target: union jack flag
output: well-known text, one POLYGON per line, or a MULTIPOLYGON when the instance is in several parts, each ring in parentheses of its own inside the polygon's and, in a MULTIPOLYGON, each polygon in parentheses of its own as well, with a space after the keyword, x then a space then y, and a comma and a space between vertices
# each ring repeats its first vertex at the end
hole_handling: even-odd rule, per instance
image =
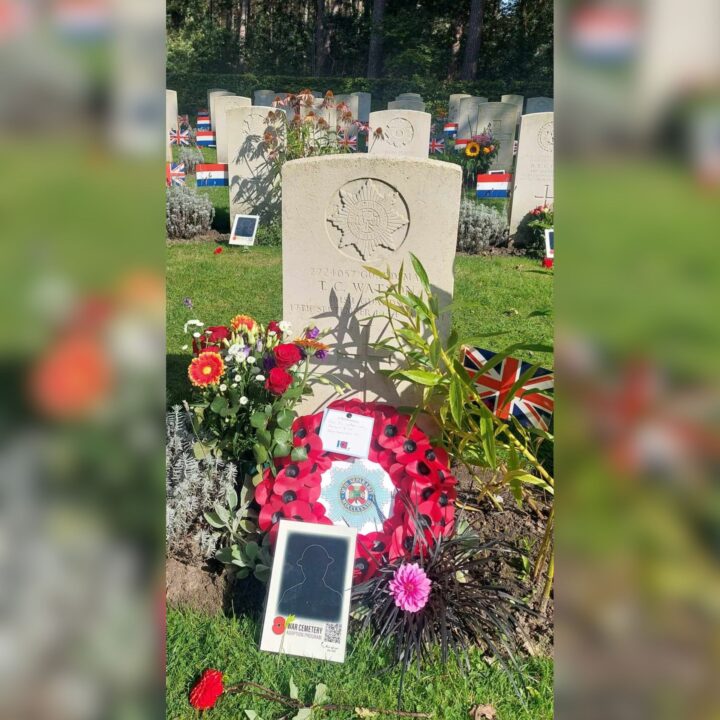
POLYGON ((444 139, 430 139, 429 150, 432 153, 440 153, 444 152, 445 148, 444 139))
POLYGON ((547 431, 551 421, 554 408, 554 398, 547 394, 554 388, 554 376, 552 371, 539 367, 511 397, 509 393, 520 377, 533 366, 528 363, 515 358, 507 357, 487 371, 483 371, 484 365, 495 357, 495 353, 478 348, 465 347, 463 351, 463 365, 472 377, 484 403, 498 418, 506 420, 514 416, 523 427, 534 427, 547 431))
POLYGON ((166 186, 178 186, 185 185, 186 176, 184 163, 166 163, 166 186))
POLYGON ((351 151, 357 151, 357 137, 353 137, 347 136, 341 134, 338 138, 338 145, 343 148, 348 149, 351 151))
POLYGON ((171 129, 169 133, 171 145, 186 146, 190 146, 190 133, 189 129, 181 130, 171 129))

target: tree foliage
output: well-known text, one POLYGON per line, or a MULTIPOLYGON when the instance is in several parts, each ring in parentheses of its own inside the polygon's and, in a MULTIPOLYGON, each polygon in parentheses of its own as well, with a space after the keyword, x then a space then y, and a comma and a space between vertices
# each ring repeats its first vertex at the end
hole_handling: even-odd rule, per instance
POLYGON ((250 73, 261 76, 278 75, 381 77, 409 77, 417 75, 443 80, 494 78, 501 81, 523 77, 535 83, 547 82, 552 77, 553 35, 553 6, 551 0, 483 0, 480 39, 471 77, 467 77, 471 0, 248 0, 166 0, 169 73, 250 73), (371 35, 375 35, 375 50, 371 53, 371 35), (372 54, 374 67, 367 67, 372 54))

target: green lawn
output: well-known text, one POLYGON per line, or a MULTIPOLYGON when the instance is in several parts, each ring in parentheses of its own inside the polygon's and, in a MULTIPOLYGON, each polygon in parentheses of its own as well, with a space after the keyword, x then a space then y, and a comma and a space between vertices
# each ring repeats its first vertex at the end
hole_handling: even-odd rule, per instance
MULTIPOLYGON (((282 317, 281 248, 255 247, 247 250, 222 244, 223 252, 215 256, 216 243, 199 241, 188 243, 169 243, 167 250, 167 302, 168 404, 187 398, 189 390, 185 374, 190 354, 180 348, 189 342, 182 325, 189 319, 196 318, 208 324, 226 323, 234 314, 247 313, 264 322, 282 317), (184 298, 191 298, 192 310, 183 304, 184 298)), ((499 349, 516 342, 551 343, 553 332, 552 303, 552 275, 541 270, 538 261, 518 257, 457 255, 455 267, 455 300, 453 324, 462 336, 475 336, 483 333, 504 332, 503 336, 487 338, 489 349, 499 349), (528 317, 535 310, 541 314, 528 317)), ((540 353, 524 353, 528 360, 552 365, 552 356, 540 353)))
MULTIPOLYGON (((170 609, 167 620, 167 718, 196 720, 198 714, 187 704, 188 691, 201 671, 209 666, 223 671, 227 685, 247 679, 287 695, 289 679, 293 677, 303 700, 311 700, 315 684, 327 684, 332 702, 363 707, 396 708, 400 673, 397 669, 388 671, 385 656, 373 649, 367 635, 349 637, 347 660, 344 664, 327 663, 260 652, 258 648, 258 625, 254 617, 229 618, 221 615, 209 617, 194 612, 170 609)), ((407 711, 430 712, 439 720, 466 720, 473 704, 491 704, 496 708, 498 720, 549 720, 553 714, 553 665, 550 659, 532 659, 522 665, 520 682, 527 688, 525 700, 520 699, 502 668, 488 666, 478 653, 472 653, 470 672, 455 665, 424 667, 421 671, 411 670, 405 680, 403 707, 407 711)), ((221 698, 217 706, 206 713, 213 720, 244 720, 244 709, 253 709, 265 720, 284 717, 280 707, 238 695, 229 695, 221 698)), ((334 712, 323 717, 351 720, 352 713, 334 712)))

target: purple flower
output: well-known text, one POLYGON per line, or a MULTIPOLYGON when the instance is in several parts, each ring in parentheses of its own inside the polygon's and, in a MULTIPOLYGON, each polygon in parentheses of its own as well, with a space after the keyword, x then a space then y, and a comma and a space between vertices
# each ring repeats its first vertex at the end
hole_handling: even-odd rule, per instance
POLYGON ((308 328, 305 332, 305 337, 308 339, 314 340, 318 338, 320 331, 318 327, 314 327, 312 328, 308 328))
POLYGON ((432 583, 422 568, 417 564, 402 564, 395 572, 389 584, 390 592, 394 599, 396 606, 407 612, 417 612, 426 606, 432 583))
POLYGON ((276 367, 276 362, 275 357, 271 354, 264 356, 263 362, 263 366, 265 371, 269 371, 275 367, 276 367))
POLYGON ((191 309, 193 308, 193 305, 192 301, 190 297, 185 297, 183 300, 183 305, 188 308, 191 309))
POLYGON ((326 350, 322 349, 318 349, 314 354, 315 358, 322 360, 326 358, 328 354, 326 350))

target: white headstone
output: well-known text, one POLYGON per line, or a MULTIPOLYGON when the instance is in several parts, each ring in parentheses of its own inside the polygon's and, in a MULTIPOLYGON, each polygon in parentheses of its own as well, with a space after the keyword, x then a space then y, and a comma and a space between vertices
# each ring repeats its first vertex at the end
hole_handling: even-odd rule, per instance
POLYGON ((216 130, 216 102, 219 97, 230 96, 234 95, 234 93, 224 90, 216 90, 209 93, 209 110, 212 130, 216 130))
POLYGON ((353 94, 340 94, 335 96, 335 101, 336 107, 343 103, 347 106, 348 110, 352 113, 353 120, 357 120, 359 117, 359 108, 360 104, 358 96, 353 94))
MULTIPOLYGON (((450 302, 453 292, 453 271, 461 190, 462 171, 458 165, 438 161, 361 155, 330 155, 287 162, 282 169, 283 201, 283 318, 292 322, 295 333, 312 324, 331 331, 329 338, 335 349, 321 365, 321 370, 336 381, 348 382, 351 394, 365 400, 399 401, 392 383, 378 371, 389 366, 369 345, 389 331, 382 320, 367 320, 382 310, 374 299, 384 284, 364 267, 389 268, 395 278, 403 262, 407 286, 417 293, 421 288, 410 261, 410 252, 416 255, 426 268, 434 292, 442 307, 450 302)), ((303 402, 303 413, 320 408, 333 394, 332 388, 316 384, 315 396, 303 402)))
POLYGON ((554 112, 554 102, 553 98, 545 97, 534 97, 528 99, 526 102, 526 107, 525 114, 529 114, 545 112, 554 112))
POLYGON ((215 130, 215 138, 217 150, 217 163, 228 163, 228 155, 227 112, 238 107, 247 107, 251 106, 251 99, 243 96, 228 95, 214 98, 215 106, 215 114, 213 122, 215 130))
POLYGON ((211 94, 217 92, 227 92, 227 91, 221 88, 212 88, 207 90, 207 104, 206 108, 208 112, 209 114, 211 110, 211 94))
POLYGON ((399 100, 404 98, 411 99, 416 99, 421 102, 422 102, 422 97, 420 94, 416 93, 402 93, 398 95, 397 94, 396 99, 399 100))
POLYGON ((369 116, 371 109, 371 93, 365 92, 355 92, 351 95, 358 97, 359 104, 358 107, 358 119, 365 123, 369 122, 369 116))
POLYGON ((178 113, 177 92, 173 90, 166 90, 165 142, 166 148, 166 162, 172 161, 172 151, 170 143, 170 130, 178 130, 178 113))
POLYGON ((519 107, 519 116, 521 116, 523 112, 524 102, 524 96, 516 94, 506 94, 501 96, 501 102, 507 103, 515 105, 519 107))
POLYGON ((260 106, 271 106, 272 102, 278 94, 274 91, 265 89, 263 90, 258 90, 254 91, 253 96, 253 105, 260 106))
POLYGON ((459 100, 457 119, 458 126, 457 135, 458 138, 467 139, 479 133, 477 126, 477 116, 480 105, 485 104, 489 101, 486 97, 474 96, 469 96, 459 100))
POLYGON ((388 102, 388 110, 413 110, 421 112, 424 112, 426 107, 425 103, 415 98, 402 98, 388 102))
POLYGON ((285 140, 285 113, 276 113, 273 107, 252 106, 236 108, 228 111, 226 115, 228 130, 228 173, 231 223, 236 214, 259 214, 261 222, 265 222, 279 211, 278 171, 264 138, 266 132, 272 128, 267 121, 269 113, 273 112, 278 119, 275 126, 278 130, 281 146, 285 140))
POLYGON ((476 122, 477 134, 481 133, 487 128, 491 128, 494 138, 500 142, 499 152, 491 166, 491 170, 504 170, 511 173, 514 160, 513 146, 516 137, 517 127, 516 119, 518 111, 518 106, 507 103, 488 103, 478 105, 476 122))
POLYGON ((410 110, 387 110, 370 113, 370 131, 368 139, 368 152, 372 154, 422 158, 428 158, 431 126, 432 117, 429 113, 410 110), (382 131, 382 137, 378 136, 374 133, 379 127, 382 131))
POLYGON ((464 93, 457 93, 455 94, 451 94, 449 98, 448 113, 448 122, 457 122, 458 118, 461 100, 472 97, 471 95, 464 93))
POLYGON ((554 113, 534 113, 522 117, 516 170, 513 182, 514 186, 510 219, 510 232, 512 236, 517 230, 518 226, 528 212, 540 205, 553 204, 554 196, 554 177, 553 168, 554 146, 554 113))

